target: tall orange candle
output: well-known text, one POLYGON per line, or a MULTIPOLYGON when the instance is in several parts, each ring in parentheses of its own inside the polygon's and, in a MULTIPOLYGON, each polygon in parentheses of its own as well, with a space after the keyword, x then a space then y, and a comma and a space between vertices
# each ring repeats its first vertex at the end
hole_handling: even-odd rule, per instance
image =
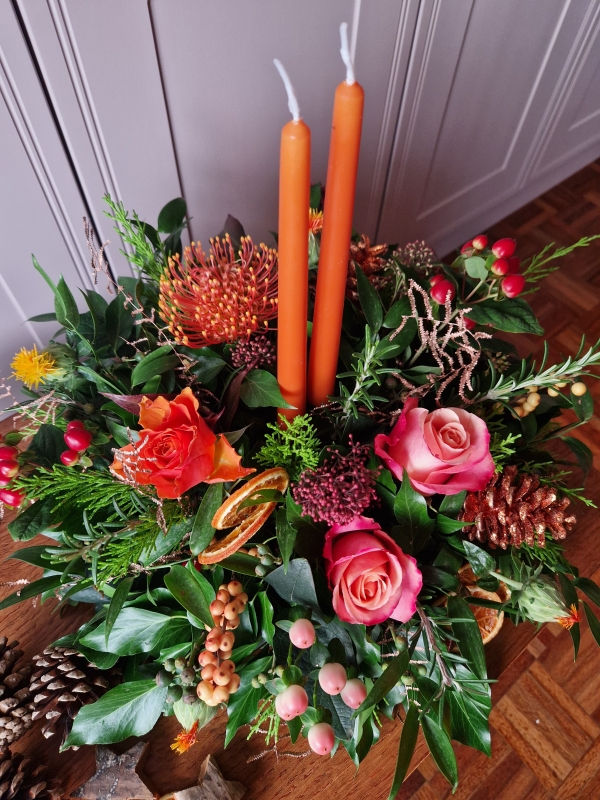
POLYGON ((356 82, 348 47, 345 23, 341 28, 342 40, 342 56, 347 68, 347 79, 336 88, 326 186, 323 223, 308 374, 308 399, 314 405, 322 405, 334 392, 342 324, 342 318, 346 285, 360 145, 364 98, 363 88, 356 82))
POLYGON ((282 128, 280 156, 278 254, 278 324, 277 347, 277 377, 282 396, 294 409, 279 409, 278 413, 290 420, 306 411, 307 332, 308 298, 308 237, 310 190, 310 152, 311 138, 310 129, 301 119, 298 104, 289 78, 280 62, 275 59, 275 64, 284 82, 288 95, 288 103, 293 119, 282 128))

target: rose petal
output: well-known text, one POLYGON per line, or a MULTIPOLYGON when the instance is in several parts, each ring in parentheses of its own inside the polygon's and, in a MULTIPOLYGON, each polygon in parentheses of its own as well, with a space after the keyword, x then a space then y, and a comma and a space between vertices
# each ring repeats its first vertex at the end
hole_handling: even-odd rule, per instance
POLYGON ((224 435, 220 433, 215 444, 213 460, 213 469, 209 476, 203 480, 209 484, 226 481, 233 481, 255 472, 254 468, 245 468, 241 466, 241 457, 229 443, 224 435))

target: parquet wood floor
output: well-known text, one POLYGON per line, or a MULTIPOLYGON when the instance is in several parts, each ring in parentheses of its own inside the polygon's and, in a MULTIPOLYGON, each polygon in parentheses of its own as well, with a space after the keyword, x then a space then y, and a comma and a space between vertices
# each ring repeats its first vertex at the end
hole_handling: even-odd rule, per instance
MULTIPOLYGON (((575 663, 570 635, 557 625, 548 625, 507 669, 493 687, 492 736, 492 758, 457 745, 460 783, 454 800, 600 800, 600 652, 584 622, 579 657, 575 663)), ((530 257, 552 242, 563 247, 583 237, 600 233, 600 162, 595 162, 493 227, 488 233, 492 240, 504 237, 517 238, 520 258, 530 257)), ((600 337, 600 244, 594 243, 588 248, 577 250, 562 261, 561 269, 541 284, 541 289, 529 298, 550 342, 550 359, 574 353, 584 332, 590 343, 600 337)), ((578 509, 579 523, 567 544, 567 557, 580 566, 582 573, 600 582, 600 549, 597 544, 598 513, 578 509)), ((410 775, 397 800, 442 800, 453 795, 429 756, 410 775)), ((574 435, 587 443, 594 453, 594 469, 588 478, 587 491, 597 504, 600 491, 600 420, 597 415, 586 427, 576 430, 574 435)), ((541 353, 540 338, 521 336, 514 340, 522 353, 541 353)), ((600 382, 588 382, 599 408, 600 382)))
MULTIPOLYGON (((455 796, 459 800, 530 800, 600 798, 600 651, 584 631, 579 659, 574 665, 569 635, 557 627, 549 625, 536 639, 534 626, 506 624, 487 650, 490 675, 501 679, 494 685, 493 754, 491 759, 461 746, 457 747, 461 783, 455 796)), ((213 753, 227 778, 241 781, 248 787, 247 800, 278 800, 308 796, 315 800, 385 799, 391 783, 401 725, 385 724, 381 739, 357 773, 345 753, 339 752, 332 762, 314 757, 276 760, 272 754, 248 764, 247 759, 260 753, 264 744, 256 737, 247 743, 242 733, 223 751, 224 718, 221 714, 203 733, 202 740, 184 757, 177 756, 167 747, 179 729, 173 719, 162 719, 150 737, 151 749, 146 775, 160 793, 193 783, 206 754, 213 753)), ((532 255, 553 241, 564 247, 583 236, 600 232, 600 162, 592 164, 494 227, 489 233, 493 238, 517 237, 520 257, 532 255)), ((550 278, 532 300, 550 341, 552 357, 575 352, 583 331, 593 341, 600 335, 600 243, 567 257, 559 274, 550 278)), ((0 633, 19 639, 29 657, 50 641, 78 626, 88 610, 67 608, 62 616, 56 615, 54 600, 32 610, 31 601, 0 612, 0 633)), ((51 765, 51 771, 62 776, 66 788, 73 789, 95 773, 93 748, 57 755, 57 742, 44 740, 34 728, 13 747, 51 765)), ((596 546, 599 511, 577 508, 579 524, 567 543, 568 557, 580 566, 583 574, 600 580, 600 547, 596 546)), ((442 800, 450 796, 450 788, 425 753, 427 749, 420 740, 412 765, 413 771, 399 795, 399 800, 442 800)), ((5 558, 20 546, 5 533, 6 520, 0 527, 0 597, 14 590, 7 585, 16 580, 37 578, 40 570, 5 558)), ((595 469, 589 479, 588 494, 600 507, 600 421, 596 418, 579 434, 594 451, 595 469)), ((540 339, 520 337, 521 351, 540 351, 540 339)), ((596 400, 600 400, 600 383, 592 387, 596 400)))

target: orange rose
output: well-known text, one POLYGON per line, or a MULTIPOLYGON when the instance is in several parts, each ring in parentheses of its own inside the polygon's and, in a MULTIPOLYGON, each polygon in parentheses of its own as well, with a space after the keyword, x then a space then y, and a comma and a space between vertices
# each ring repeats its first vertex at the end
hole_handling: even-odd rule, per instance
POLYGON ((126 478, 131 477, 139 484, 156 486, 158 497, 172 499, 179 497, 192 487, 202 482, 211 483, 234 480, 252 473, 253 469, 243 468, 240 464, 241 458, 229 443, 223 434, 215 435, 198 413, 199 403, 188 386, 172 401, 160 396, 152 401, 145 397, 141 400, 139 421, 142 428, 139 442, 122 448, 116 452, 112 467, 117 476, 126 478))

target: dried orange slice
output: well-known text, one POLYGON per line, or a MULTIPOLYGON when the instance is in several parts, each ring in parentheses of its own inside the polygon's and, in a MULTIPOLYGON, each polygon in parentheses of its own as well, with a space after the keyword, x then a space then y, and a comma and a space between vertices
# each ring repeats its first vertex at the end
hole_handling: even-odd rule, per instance
MULTIPOLYGON (((498 633, 503 624, 504 612, 494 608, 489 608, 473 605, 471 608, 477 621, 484 645, 493 639, 498 633)), ((475 586, 471 585, 465 587, 471 596, 500 603, 501 601, 499 594, 492 592, 488 592, 475 586)))
POLYGON ((235 529, 221 539, 209 545, 198 557, 199 564, 210 564, 217 563, 235 552, 247 542, 262 526, 277 506, 274 501, 239 509, 240 504, 260 491, 267 489, 276 489, 284 493, 289 483, 289 476, 283 468, 272 468, 251 479, 242 487, 231 495, 215 513, 212 522, 214 528, 221 530, 235 525, 235 529))
POLYGON ((458 571, 458 577, 460 581, 463 586, 469 586, 477 584, 477 578, 472 570, 471 566, 467 561, 458 571))

